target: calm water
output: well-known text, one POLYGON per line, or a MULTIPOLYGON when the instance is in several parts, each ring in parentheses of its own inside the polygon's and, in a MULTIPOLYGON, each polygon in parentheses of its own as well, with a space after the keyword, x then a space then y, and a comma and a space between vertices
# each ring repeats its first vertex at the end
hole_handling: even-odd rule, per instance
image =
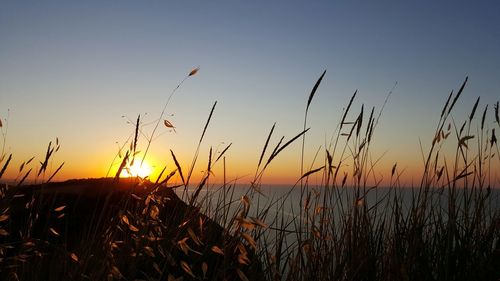
MULTIPOLYGON (((300 186, 293 187, 288 185, 264 185, 259 189, 260 193, 251 190, 249 185, 236 185, 224 189, 219 186, 205 187, 201 190, 197 201, 201 203, 207 215, 213 217, 217 215, 222 205, 228 206, 228 217, 234 215, 241 203, 242 196, 246 195, 250 200, 251 207, 248 216, 257 216, 267 209, 266 223, 273 225, 273 219, 282 217, 286 219, 291 220, 299 216, 301 203, 304 205, 309 192, 311 210, 324 206, 323 198, 326 191, 330 199, 329 207, 334 209, 340 213, 355 205, 360 205, 364 204, 369 208, 377 209, 377 215, 383 215, 396 202, 403 207, 403 211, 407 211, 417 199, 419 195, 419 189, 405 188, 396 189, 384 188, 374 188, 365 192, 351 188, 326 189, 321 187, 306 187, 302 196, 300 186)), ((449 202, 450 192, 446 189, 431 189, 428 194, 428 201, 432 206, 443 209, 445 215, 449 202)), ((493 189, 485 202, 488 211, 500 210, 500 190, 493 189)), ((457 189, 455 194, 457 207, 464 206, 465 193, 470 198, 470 190, 457 189)), ((186 195, 181 188, 176 191, 180 197, 184 195, 183 199, 187 202, 186 195)), ((194 188, 190 188, 187 192, 189 197, 193 194, 194 188)), ((482 196, 486 195, 487 191, 483 190, 482 196)))

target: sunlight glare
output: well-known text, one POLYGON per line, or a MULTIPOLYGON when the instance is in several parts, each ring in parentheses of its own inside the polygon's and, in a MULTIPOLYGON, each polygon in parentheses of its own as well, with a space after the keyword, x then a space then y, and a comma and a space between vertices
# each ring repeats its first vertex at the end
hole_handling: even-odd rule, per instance
POLYGON ((145 161, 141 165, 140 161, 135 161, 133 165, 128 167, 128 168, 123 169, 120 175, 122 177, 134 177, 138 176, 142 178, 148 177, 152 172, 152 169, 150 165, 145 161))

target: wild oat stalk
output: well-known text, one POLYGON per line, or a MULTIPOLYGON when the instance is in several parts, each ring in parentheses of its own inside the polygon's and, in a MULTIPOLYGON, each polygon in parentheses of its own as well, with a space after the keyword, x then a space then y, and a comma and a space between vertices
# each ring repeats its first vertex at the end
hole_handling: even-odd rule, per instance
POLYGON ((162 121, 166 110, 173 96, 180 87, 189 77, 194 76, 198 72, 200 68, 198 67, 194 69, 184 77, 182 81, 174 88, 168 97, 166 101, 162 110, 149 139, 147 139, 147 144, 143 157, 141 161, 141 167, 143 163, 149 150, 151 144, 159 125, 162 121))

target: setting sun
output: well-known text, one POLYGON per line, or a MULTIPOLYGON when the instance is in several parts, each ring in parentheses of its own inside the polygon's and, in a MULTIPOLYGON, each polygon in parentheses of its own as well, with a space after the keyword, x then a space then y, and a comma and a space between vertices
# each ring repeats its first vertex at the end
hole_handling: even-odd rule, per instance
POLYGON ((73 280, 260 280, 264 281, 355 280, 381 281, 390 280, 473 280, 500 281, 500 0, 340 1, 134 1, 0 0, 0 239, 0 281, 73 280))
POLYGON ((120 175, 122 177, 134 177, 138 176, 142 178, 148 177, 152 172, 152 168, 145 160, 141 165, 141 161, 135 161, 132 166, 126 167, 128 168, 123 169, 120 175))

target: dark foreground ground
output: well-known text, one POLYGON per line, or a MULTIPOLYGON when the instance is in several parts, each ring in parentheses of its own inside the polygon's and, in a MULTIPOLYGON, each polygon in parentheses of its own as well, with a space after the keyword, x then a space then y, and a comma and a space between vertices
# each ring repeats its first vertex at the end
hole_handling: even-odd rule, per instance
POLYGON ((175 195, 172 189, 133 179, 121 179, 118 183, 111 179, 86 179, 47 184, 16 187, 2 186, 0 206, 0 232, 0 280, 100 280, 113 279, 136 280, 175 280, 181 277, 185 280, 231 280, 240 279, 242 275, 258 280, 261 275, 258 263, 252 262, 252 249, 231 236, 228 232, 199 212, 197 208, 189 206, 175 195))

